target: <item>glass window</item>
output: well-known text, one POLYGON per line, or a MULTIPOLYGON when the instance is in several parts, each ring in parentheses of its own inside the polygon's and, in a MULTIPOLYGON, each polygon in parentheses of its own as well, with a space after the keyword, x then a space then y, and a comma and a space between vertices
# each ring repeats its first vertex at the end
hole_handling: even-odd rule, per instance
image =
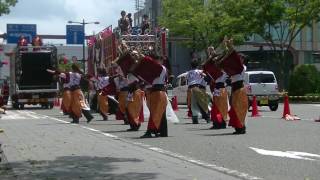
POLYGON ((312 42, 313 35, 312 28, 313 27, 307 26, 306 33, 306 41, 308 42, 312 42))
POLYGON ((275 83, 275 79, 273 74, 250 74, 249 79, 249 83, 275 83))
POLYGON ((180 87, 181 86, 185 86, 187 84, 187 80, 186 77, 181 77, 180 87))

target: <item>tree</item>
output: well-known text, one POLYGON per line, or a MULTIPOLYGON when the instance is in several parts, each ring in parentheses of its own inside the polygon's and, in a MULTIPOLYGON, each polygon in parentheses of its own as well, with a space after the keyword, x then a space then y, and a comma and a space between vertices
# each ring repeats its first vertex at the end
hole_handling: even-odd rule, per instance
POLYGON ((236 44, 241 44, 253 35, 259 35, 268 46, 270 46, 276 55, 275 62, 278 68, 278 73, 281 87, 288 85, 288 78, 292 68, 292 59, 289 55, 288 51, 295 39, 305 27, 309 26, 314 22, 320 21, 320 1, 318 0, 224 0, 207 0, 205 4, 203 0, 163 0, 163 14, 160 19, 161 25, 167 27, 174 36, 179 36, 191 38, 187 42, 188 46, 192 47, 196 50, 202 50, 210 45, 218 45, 223 36, 227 35, 235 40, 236 44))
POLYGON ((9 14, 10 12, 10 11, 9 7, 11 6, 15 6, 15 5, 17 2, 17 0, 1 0, 0 3, 0 16, 2 16, 4 14, 9 14))
POLYGON ((277 63, 279 68, 279 72, 278 73, 280 77, 280 84, 287 88, 289 79, 288 78, 292 70, 293 65, 292 58, 288 57, 288 51, 292 50, 292 44, 296 38, 300 35, 301 31, 305 28, 312 25, 313 22, 318 22, 320 19, 320 1, 318 0, 256 0, 254 5, 255 12, 251 15, 252 19, 247 22, 250 26, 254 28, 254 32, 262 38, 272 49, 276 55, 276 59, 275 63, 277 63))
POLYGON ((219 0, 209 0, 205 1, 201 0, 162 0, 163 12, 160 18, 160 24, 170 29, 170 34, 176 37, 183 37, 187 39, 184 43, 195 50, 203 50, 211 45, 218 46, 226 35, 234 39, 235 44, 241 44, 251 36, 255 32, 253 27, 252 29, 253 23, 249 24, 247 22, 255 12, 253 0, 241 0, 237 1, 231 0, 227 0, 223 1, 219 0))
POLYGON ((305 95, 309 93, 320 93, 320 71, 319 73, 314 65, 304 64, 306 65, 300 65, 295 68, 291 76, 290 77, 289 90, 289 94, 292 95, 296 95, 301 96, 305 95))

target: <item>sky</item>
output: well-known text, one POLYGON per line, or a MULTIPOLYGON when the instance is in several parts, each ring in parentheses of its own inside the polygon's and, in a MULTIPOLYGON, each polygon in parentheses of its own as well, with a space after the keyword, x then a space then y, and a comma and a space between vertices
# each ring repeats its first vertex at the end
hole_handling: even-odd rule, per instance
POLYGON ((86 25, 85 31, 87 35, 93 34, 93 32, 97 33, 110 25, 116 26, 122 9, 133 14, 135 11, 135 0, 18 0, 16 6, 10 8, 11 11, 9 15, 0 16, 0 32, 6 32, 6 24, 37 24, 37 34, 66 35, 66 25, 69 20, 74 21, 82 21, 83 18, 88 22, 99 21, 100 25, 92 24, 86 25))

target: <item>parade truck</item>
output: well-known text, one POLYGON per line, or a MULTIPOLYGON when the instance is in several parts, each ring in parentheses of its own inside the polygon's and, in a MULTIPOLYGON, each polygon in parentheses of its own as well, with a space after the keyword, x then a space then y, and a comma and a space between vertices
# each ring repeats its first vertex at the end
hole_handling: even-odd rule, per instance
POLYGON ((10 82, 11 97, 12 103, 13 108, 18 109, 23 109, 25 105, 41 105, 42 108, 53 108, 55 99, 57 97, 59 90, 59 86, 54 76, 46 71, 48 69, 57 69, 58 65, 57 54, 57 48, 54 46, 49 45, 49 46, 34 47, 30 46, 18 46, 14 51, 11 57, 11 62, 10 73, 11 77, 10 82))

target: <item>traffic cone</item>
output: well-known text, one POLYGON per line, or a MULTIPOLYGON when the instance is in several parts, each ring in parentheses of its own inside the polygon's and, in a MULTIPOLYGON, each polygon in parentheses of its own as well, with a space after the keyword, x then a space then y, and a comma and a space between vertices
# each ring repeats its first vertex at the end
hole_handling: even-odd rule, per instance
POLYGON ((257 104, 256 96, 253 96, 252 107, 252 113, 251 117, 259 117, 260 116, 257 104))
POLYGON ((291 115, 290 110, 289 103, 289 99, 288 95, 284 95, 284 107, 283 114, 282 118, 286 118, 287 115, 291 115))
POLYGON ((174 111, 178 111, 178 107, 177 96, 174 96, 172 99, 172 107, 174 111))

